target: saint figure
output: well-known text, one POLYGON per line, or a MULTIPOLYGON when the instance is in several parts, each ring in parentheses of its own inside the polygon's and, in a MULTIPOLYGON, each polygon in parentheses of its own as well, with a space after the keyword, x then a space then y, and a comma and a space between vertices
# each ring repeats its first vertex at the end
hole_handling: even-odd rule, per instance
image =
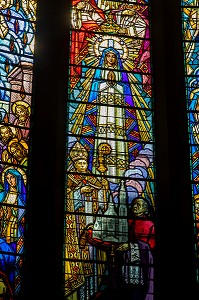
POLYGON ((72 259, 66 262, 65 266, 66 278, 65 286, 67 295, 71 294, 72 300, 78 293, 82 293, 85 288, 90 290, 90 297, 97 287, 97 283, 102 271, 92 262, 96 256, 104 255, 87 243, 85 236, 85 230, 89 225, 93 225, 94 221, 95 221, 94 216, 99 209, 103 209, 105 206, 106 199, 104 199, 104 191, 108 194, 108 183, 105 179, 100 180, 91 173, 88 169, 88 153, 82 145, 78 142, 76 142, 70 152, 70 157, 72 162, 72 166, 68 171, 67 191, 66 218, 66 259, 72 259))
MULTIPOLYGON (((112 177, 112 181, 118 181, 113 177, 123 176, 128 164, 135 158, 141 148, 140 137, 135 109, 127 72, 123 70, 122 62, 119 51, 111 47, 108 48, 104 49, 98 67, 95 72, 90 91, 90 94, 85 109, 85 114, 81 131, 85 135, 80 139, 89 151, 90 156, 89 161, 89 169, 96 173, 97 148, 102 143, 106 143, 110 145, 112 150, 110 155, 107 159, 107 166, 108 170, 106 174, 112 177), (87 139, 88 135, 95 138, 87 139)), ((73 130, 76 130, 75 125, 73 130)))

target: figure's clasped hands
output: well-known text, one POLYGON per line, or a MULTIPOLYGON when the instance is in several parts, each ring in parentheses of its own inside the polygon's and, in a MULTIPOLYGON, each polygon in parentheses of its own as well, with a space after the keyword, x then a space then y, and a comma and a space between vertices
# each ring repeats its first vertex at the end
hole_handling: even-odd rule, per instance
POLYGON ((85 3, 86 2, 82 1, 78 3, 76 7, 79 11, 80 10, 84 8, 85 7, 85 3))
POLYGON ((86 194, 85 195, 92 193, 93 189, 91 186, 83 186, 80 190, 82 194, 86 194))
POLYGON ((89 2, 89 0, 86 0, 79 2, 76 7, 79 11, 80 10, 84 8, 85 8, 87 2, 89 2))

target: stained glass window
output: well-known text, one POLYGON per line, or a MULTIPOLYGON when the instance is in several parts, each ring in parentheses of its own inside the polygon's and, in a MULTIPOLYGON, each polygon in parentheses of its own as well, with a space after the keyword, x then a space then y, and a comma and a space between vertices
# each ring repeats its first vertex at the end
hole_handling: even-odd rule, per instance
POLYGON ((24 264, 24 240, 26 225, 26 208, 28 201, 28 170, 30 142, 32 91, 33 64, 34 50, 36 11, 36 0, 1 0, 0 5, 0 105, 0 190, 0 295, 9 299, 20 294, 22 281, 22 272, 24 264))
POLYGON ((65 223, 65 245, 64 249, 65 273, 65 294, 68 299, 92 299, 96 296, 100 299, 110 299, 110 293, 122 296, 125 290, 125 295, 135 299, 143 294, 153 300, 154 288, 154 268, 153 264, 155 244, 155 168, 152 83, 151 52, 150 19, 150 3, 145 0, 126 1, 72 0, 71 7, 70 55, 68 114, 67 133, 66 188, 65 223))
POLYGON ((188 1, 181 1, 182 9, 183 30, 184 44, 185 70, 186 90, 188 117, 189 134, 190 150, 191 155, 190 160, 191 174, 193 202, 193 212, 195 224, 194 228, 195 232, 195 236, 196 242, 195 241, 196 256, 199 257, 199 145, 199 120, 198 115, 199 109, 199 65, 198 61, 199 49, 199 29, 198 25, 199 19, 199 15, 198 0, 190 0, 188 1))

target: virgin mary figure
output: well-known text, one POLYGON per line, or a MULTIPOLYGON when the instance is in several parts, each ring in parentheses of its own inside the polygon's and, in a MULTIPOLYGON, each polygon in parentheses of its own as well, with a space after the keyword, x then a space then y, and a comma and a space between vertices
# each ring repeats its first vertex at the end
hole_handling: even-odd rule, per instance
POLYGON ((24 233, 23 219, 24 219, 25 208, 23 208, 26 203, 26 190, 24 180, 22 174, 16 169, 11 167, 4 171, 3 175, 4 190, 0 194, 0 205, 1 203, 0 212, 0 218, 1 222, 0 231, 1 237, 5 238, 6 242, 12 245, 14 252, 18 247, 19 252, 21 252, 21 247, 19 247, 18 242, 21 238, 21 242, 22 241, 24 233))
POLYGON ((1 245, 6 245, 10 252, 8 258, 4 263, 5 257, 2 259, 0 256, 0 266, 4 268, 3 271, 8 274, 11 283, 14 287, 15 290, 17 290, 21 280, 16 280, 16 276, 20 274, 21 256, 20 254, 23 254, 24 244, 24 229, 25 224, 24 220, 26 200, 26 188, 25 184, 26 178, 25 173, 22 169, 11 167, 7 167, 2 173, 2 182, 4 185, 4 190, 0 194, 0 240, 5 242, 1 245))
POLYGON ((134 103, 127 72, 124 71, 120 54, 120 52, 113 47, 107 47, 102 52, 98 67, 96 69, 93 78, 87 103, 85 105, 85 109, 84 118, 81 127, 81 136, 80 141, 88 149, 90 154, 89 163, 89 167, 92 172, 97 173, 97 154, 99 145, 102 143, 108 144, 111 149, 111 154, 106 158, 107 171, 106 175, 111 176, 111 181, 117 183, 120 176, 123 176, 126 169, 129 164, 136 156, 139 151, 142 147, 140 141, 141 140, 139 131, 134 103))

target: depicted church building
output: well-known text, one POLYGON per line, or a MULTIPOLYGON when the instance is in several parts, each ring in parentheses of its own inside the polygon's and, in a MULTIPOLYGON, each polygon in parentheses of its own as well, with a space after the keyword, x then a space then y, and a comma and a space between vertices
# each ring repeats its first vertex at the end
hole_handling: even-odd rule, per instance
POLYGON ((100 239, 105 242, 113 242, 118 243, 127 242, 128 240, 128 224, 127 215, 128 211, 127 202, 127 194, 125 188, 123 180, 121 183, 119 195, 119 204, 117 205, 117 209, 116 211, 116 206, 113 201, 112 197, 110 197, 108 204, 108 208, 103 215, 101 210, 100 209, 96 217, 96 219, 94 223, 92 237, 100 239))

